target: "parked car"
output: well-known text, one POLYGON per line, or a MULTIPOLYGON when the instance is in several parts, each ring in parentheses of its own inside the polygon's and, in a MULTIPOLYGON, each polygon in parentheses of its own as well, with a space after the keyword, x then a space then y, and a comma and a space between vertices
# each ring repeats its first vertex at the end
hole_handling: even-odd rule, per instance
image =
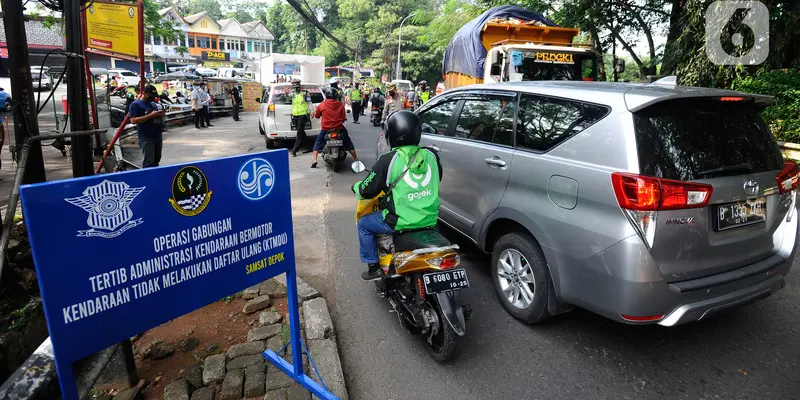
POLYGON ((140 81, 140 76, 137 74, 131 71, 123 69, 110 69, 107 74, 100 76, 101 82, 106 83, 109 76, 115 78, 119 84, 123 84, 123 82, 126 86, 133 87, 139 85, 140 81))
MULTIPOLYGON (((293 87, 291 83, 273 83, 265 90, 262 98, 256 100, 261 102, 259 113, 259 132, 265 136, 266 147, 270 149, 275 148, 276 144, 288 140, 293 140, 296 136, 296 129, 292 128, 291 94, 293 87)), ((309 92, 312 102, 309 106, 309 110, 313 113, 317 104, 321 103, 324 99, 320 85, 314 84, 302 84, 301 89, 309 92)), ((306 130, 309 140, 314 139, 321 128, 319 119, 310 118, 310 123, 306 125, 306 130)))
POLYGON ((440 94, 417 110, 423 123, 422 145, 437 149, 444 169, 441 191, 440 221, 470 239, 491 256, 491 272, 497 295, 504 308, 517 319, 533 324, 578 306, 619 322, 671 326, 699 320, 720 310, 761 300, 783 288, 795 254, 798 229, 797 191, 800 166, 785 159, 759 113, 774 100, 769 97, 721 90, 645 84, 539 81, 462 87, 440 94))
POLYGON ((0 88, 0 106, 2 110, 7 112, 12 110, 12 100, 10 94, 6 93, 3 88, 0 88))
POLYGON ((31 73, 31 77, 32 85, 34 90, 51 90, 52 86, 49 75, 43 71, 41 73, 37 70, 31 73))

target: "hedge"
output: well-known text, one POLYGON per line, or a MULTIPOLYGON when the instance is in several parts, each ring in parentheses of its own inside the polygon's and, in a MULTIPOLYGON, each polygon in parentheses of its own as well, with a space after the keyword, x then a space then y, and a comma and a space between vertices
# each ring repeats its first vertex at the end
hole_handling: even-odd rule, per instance
POLYGON ((763 71, 754 76, 741 77, 734 80, 730 88, 742 92, 769 95, 776 97, 776 103, 763 112, 763 116, 776 138, 787 142, 800 143, 800 70, 795 69, 763 71))

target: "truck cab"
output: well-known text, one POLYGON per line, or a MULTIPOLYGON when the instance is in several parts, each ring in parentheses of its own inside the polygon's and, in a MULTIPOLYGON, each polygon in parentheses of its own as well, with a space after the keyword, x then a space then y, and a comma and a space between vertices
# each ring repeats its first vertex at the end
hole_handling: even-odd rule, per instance
POLYGON ((598 56, 591 48, 574 46, 560 46, 529 44, 509 44, 494 47, 489 50, 484 68, 484 83, 493 83, 544 80, 597 81, 598 56))

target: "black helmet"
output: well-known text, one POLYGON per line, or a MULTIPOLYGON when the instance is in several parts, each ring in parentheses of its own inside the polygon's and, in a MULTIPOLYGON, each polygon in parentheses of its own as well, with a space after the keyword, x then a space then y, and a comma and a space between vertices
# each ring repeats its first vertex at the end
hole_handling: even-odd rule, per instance
POLYGON ((324 94, 326 99, 338 99, 338 92, 336 88, 332 87, 329 87, 324 89, 324 94))
POLYGON ((410 111, 402 110, 394 113, 389 117, 386 123, 386 134, 387 140, 391 148, 410 145, 419 145, 421 138, 421 121, 418 115, 410 111))

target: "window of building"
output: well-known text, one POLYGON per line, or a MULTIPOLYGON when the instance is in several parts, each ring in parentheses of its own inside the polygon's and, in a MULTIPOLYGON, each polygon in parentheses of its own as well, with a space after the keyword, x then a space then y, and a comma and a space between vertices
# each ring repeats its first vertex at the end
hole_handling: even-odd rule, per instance
POLYGON ((189 36, 188 39, 188 46, 186 47, 194 48, 195 46, 195 37, 193 36, 189 36))
POLYGON ((215 38, 211 38, 211 48, 213 49, 217 49, 217 39, 215 38))
POLYGON ((154 44, 157 45, 162 45, 162 41, 161 37, 157 36, 155 36, 154 39, 154 44))
POLYGON ((147 35, 145 37, 144 43, 147 44, 152 44, 151 40, 151 36, 147 35))
POLYGON ((197 38, 196 36, 197 47, 200 48, 206 49, 210 48, 210 38, 208 37, 202 37, 198 36, 197 38))
POLYGON ((245 42, 244 40, 240 40, 239 42, 239 46, 238 50, 243 51, 245 50, 245 42))

